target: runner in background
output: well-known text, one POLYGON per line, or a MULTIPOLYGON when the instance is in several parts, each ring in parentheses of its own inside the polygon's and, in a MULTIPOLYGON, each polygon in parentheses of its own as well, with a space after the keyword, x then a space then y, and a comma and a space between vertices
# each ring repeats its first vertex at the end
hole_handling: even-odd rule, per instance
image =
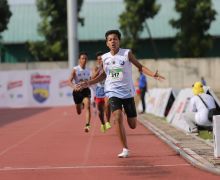
POLYGON ((82 107, 83 108, 84 108, 86 112, 86 122, 85 129, 84 127, 85 132, 89 132, 90 126, 91 112, 90 108, 90 104, 91 92, 89 88, 86 88, 82 90, 81 91, 78 85, 81 82, 88 81, 90 78, 90 71, 87 67, 86 69, 86 65, 88 58, 88 56, 86 52, 81 52, 79 55, 79 65, 74 67, 68 80, 69 81, 69 85, 73 90, 73 94, 72 92, 74 103, 75 101, 77 114, 81 114, 82 107))
MULTIPOLYGON (((99 119, 100 119, 101 123, 100 131, 104 133, 105 132, 109 129, 111 128, 110 119, 110 107, 108 102, 108 98, 105 95, 104 88, 105 80, 102 81, 96 84, 95 93, 95 101, 97 106, 99 119), (106 115, 106 123, 105 120, 104 115, 105 117, 106 115)), ((93 71, 92 78, 92 79, 97 77, 101 72, 100 71, 101 68, 100 67, 102 63, 102 61, 101 57, 103 53, 101 52, 97 52, 96 55, 96 66, 93 71)))

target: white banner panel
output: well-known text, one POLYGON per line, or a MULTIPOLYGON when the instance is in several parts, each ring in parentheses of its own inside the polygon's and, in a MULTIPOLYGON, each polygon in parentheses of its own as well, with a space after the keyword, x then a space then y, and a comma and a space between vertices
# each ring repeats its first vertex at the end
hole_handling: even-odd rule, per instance
POLYGON ((189 127, 188 125, 183 118, 182 114, 185 112, 190 111, 188 110, 189 106, 190 99, 193 95, 192 90, 191 88, 188 88, 181 90, 175 100, 173 106, 172 106, 170 111, 167 117, 167 121, 173 125, 182 129, 188 132, 189 131, 189 127))
POLYGON ((166 88, 168 89, 163 88, 165 89, 159 89, 156 99, 155 107, 154 110, 154 114, 158 116, 163 117, 165 116, 166 107, 167 107, 170 96, 171 96, 172 90, 171 88, 166 88))
POLYGON ((52 71, 40 70, 35 70, 33 71, 29 71, 29 78, 27 84, 28 82, 29 94, 29 103, 31 107, 41 106, 49 106, 54 104, 54 102, 52 96, 52 92, 56 91, 53 86, 52 83, 52 71))
POLYGON ((29 102, 30 106, 34 107, 38 107, 38 106, 42 107, 48 106, 52 106, 69 105, 73 104, 72 96, 72 92, 71 88, 67 85, 67 80, 70 74, 69 70, 39 70, 29 71, 29 98, 30 96, 29 102))
POLYGON ((148 91, 148 93, 146 97, 145 96, 146 108, 146 112, 149 113, 153 114, 154 112, 154 110, 156 105, 156 101, 157 95, 159 90, 155 88, 151 89, 148 91))
MULTIPOLYGON (((171 98, 175 98, 174 94, 173 93, 172 88, 154 88, 149 90, 145 97, 146 107, 146 112, 149 113, 156 115, 156 116, 165 117, 165 114, 167 110, 168 103, 171 97, 171 94, 173 97, 171 98)), ((138 109, 142 109, 141 106, 141 101, 138 106, 138 109)))
POLYGON ((7 89, 8 75, 6 73, 0 72, 0 108, 2 107, 6 107, 7 105, 7 89))
POLYGON ((6 74, 8 75, 7 86, 7 106, 12 107, 27 107, 28 105, 28 100, 27 83, 28 75, 27 71, 22 71, 22 73, 19 71, 10 71, 6 74))
POLYGON ((0 108, 15 107, 48 107, 55 106, 70 105, 74 103, 72 97, 72 89, 68 85, 68 79, 70 75, 70 70, 66 69, 60 69, 56 70, 38 70, 18 71, 14 71, 0 72, 0 108))
POLYGON ((53 81, 56 91, 53 91, 52 89, 52 95, 55 97, 52 97, 56 100, 55 105, 71 105, 75 102, 73 102, 72 94, 72 90, 68 85, 68 79, 70 75, 71 72, 67 70, 57 70, 53 72, 53 81))
POLYGON ((213 119, 213 132, 214 148, 214 155, 217 159, 218 158, 220 157, 220 115, 216 116, 214 116, 213 119))

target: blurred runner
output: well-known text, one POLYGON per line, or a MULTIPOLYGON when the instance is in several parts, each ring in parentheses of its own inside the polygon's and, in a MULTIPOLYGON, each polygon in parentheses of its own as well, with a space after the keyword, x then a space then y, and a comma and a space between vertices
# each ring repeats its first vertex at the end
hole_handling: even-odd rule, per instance
POLYGON ((85 129, 84 127, 85 132, 89 132, 90 126, 91 112, 90 107, 90 103, 91 93, 89 88, 86 88, 82 90, 80 90, 79 85, 80 82, 87 81, 90 79, 90 70, 86 68, 86 64, 88 59, 88 56, 86 52, 81 52, 79 55, 79 65, 74 67, 69 78, 69 85, 73 90, 73 94, 72 92, 74 103, 75 101, 77 114, 81 114, 82 107, 83 108, 84 108, 86 112, 86 122, 85 129))
MULTIPOLYGON (((98 115, 100 119, 101 123, 100 131, 104 133, 105 132, 109 129, 111 128, 110 119, 110 107, 108 102, 108 98, 105 95, 104 89, 105 81, 106 80, 100 81, 102 82, 97 83, 95 90, 95 101, 97 105, 98 113, 98 115), (104 116, 106 116, 106 120, 107 120, 105 123, 104 116)), ((102 63, 102 61, 101 57, 103 53, 101 52, 97 52, 96 55, 96 66, 93 71, 92 78, 92 79, 97 77, 101 72, 102 68, 100 68, 102 63)))

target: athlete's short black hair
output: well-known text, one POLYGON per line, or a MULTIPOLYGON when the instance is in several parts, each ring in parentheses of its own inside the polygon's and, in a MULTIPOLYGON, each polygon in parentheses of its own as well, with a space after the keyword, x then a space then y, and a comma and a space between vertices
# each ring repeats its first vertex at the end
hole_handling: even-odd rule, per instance
POLYGON ((121 37, 121 33, 117 30, 110 30, 106 32, 105 35, 106 41, 107 39, 107 37, 111 34, 116 34, 118 37, 120 41, 121 37))
POLYGON ((99 51, 98 52, 97 51, 95 55, 97 59, 98 55, 99 56, 103 55, 103 52, 99 51))
POLYGON ((84 51, 79 53, 79 57, 80 59, 81 55, 86 55, 88 58, 88 56, 87 52, 84 51))

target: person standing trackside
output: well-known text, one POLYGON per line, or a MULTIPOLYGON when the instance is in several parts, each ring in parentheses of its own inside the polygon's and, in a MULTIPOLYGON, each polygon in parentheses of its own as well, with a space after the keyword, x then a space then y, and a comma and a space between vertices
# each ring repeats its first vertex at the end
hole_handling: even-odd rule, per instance
POLYGON ((75 67, 74 67, 68 80, 69 84, 69 85, 73 90, 73 94, 72 92, 74 103, 75 101, 77 114, 81 114, 81 108, 84 107, 86 112, 86 122, 85 129, 84 127, 85 132, 89 132, 90 126, 91 112, 90 108, 90 104, 91 92, 89 88, 86 88, 82 90, 79 87, 79 83, 81 82, 88 81, 90 78, 90 70, 86 68, 86 64, 88 59, 88 56, 86 52, 81 52, 79 55, 79 65, 75 67))
POLYGON ((112 116, 116 123, 118 135, 120 139, 123 148, 122 152, 118 154, 118 158, 125 158, 129 156, 129 152, 126 135, 125 128, 123 124, 123 113, 122 108, 124 108, 127 119, 128 124, 131 129, 135 129, 136 127, 137 116, 135 104, 134 99, 135 90, 134 85, 132 79, 132 64, 136 66, 139 70, 141 72, 155 78, 155 79, 159 80, 166 79, 157 72, 159 71, 153 72, 146 67, 139 63, 135 57, 129 49, 124 49, 120 48, 120 43, 121 35, 118 30, 110 30, 105 33, 106 44, 110 50, 109 52, 102 55, 102 67, 104 71, 98 76, 94 79, 88 81, 81 84, 81 88, 84 88, 101 81, 106 78, 105 83, 105 91, 106 95, 109 99, 110 107, 112 112, 112 116))
POLYGON ((145 75, 141 72, 140 71, 139 81, 138 85, 139 83, 140 94, 142 105, 142 112, 140 113, 145 113, 146 106, 145 103, 145 95, 147 91, 147 80, 145 75))

